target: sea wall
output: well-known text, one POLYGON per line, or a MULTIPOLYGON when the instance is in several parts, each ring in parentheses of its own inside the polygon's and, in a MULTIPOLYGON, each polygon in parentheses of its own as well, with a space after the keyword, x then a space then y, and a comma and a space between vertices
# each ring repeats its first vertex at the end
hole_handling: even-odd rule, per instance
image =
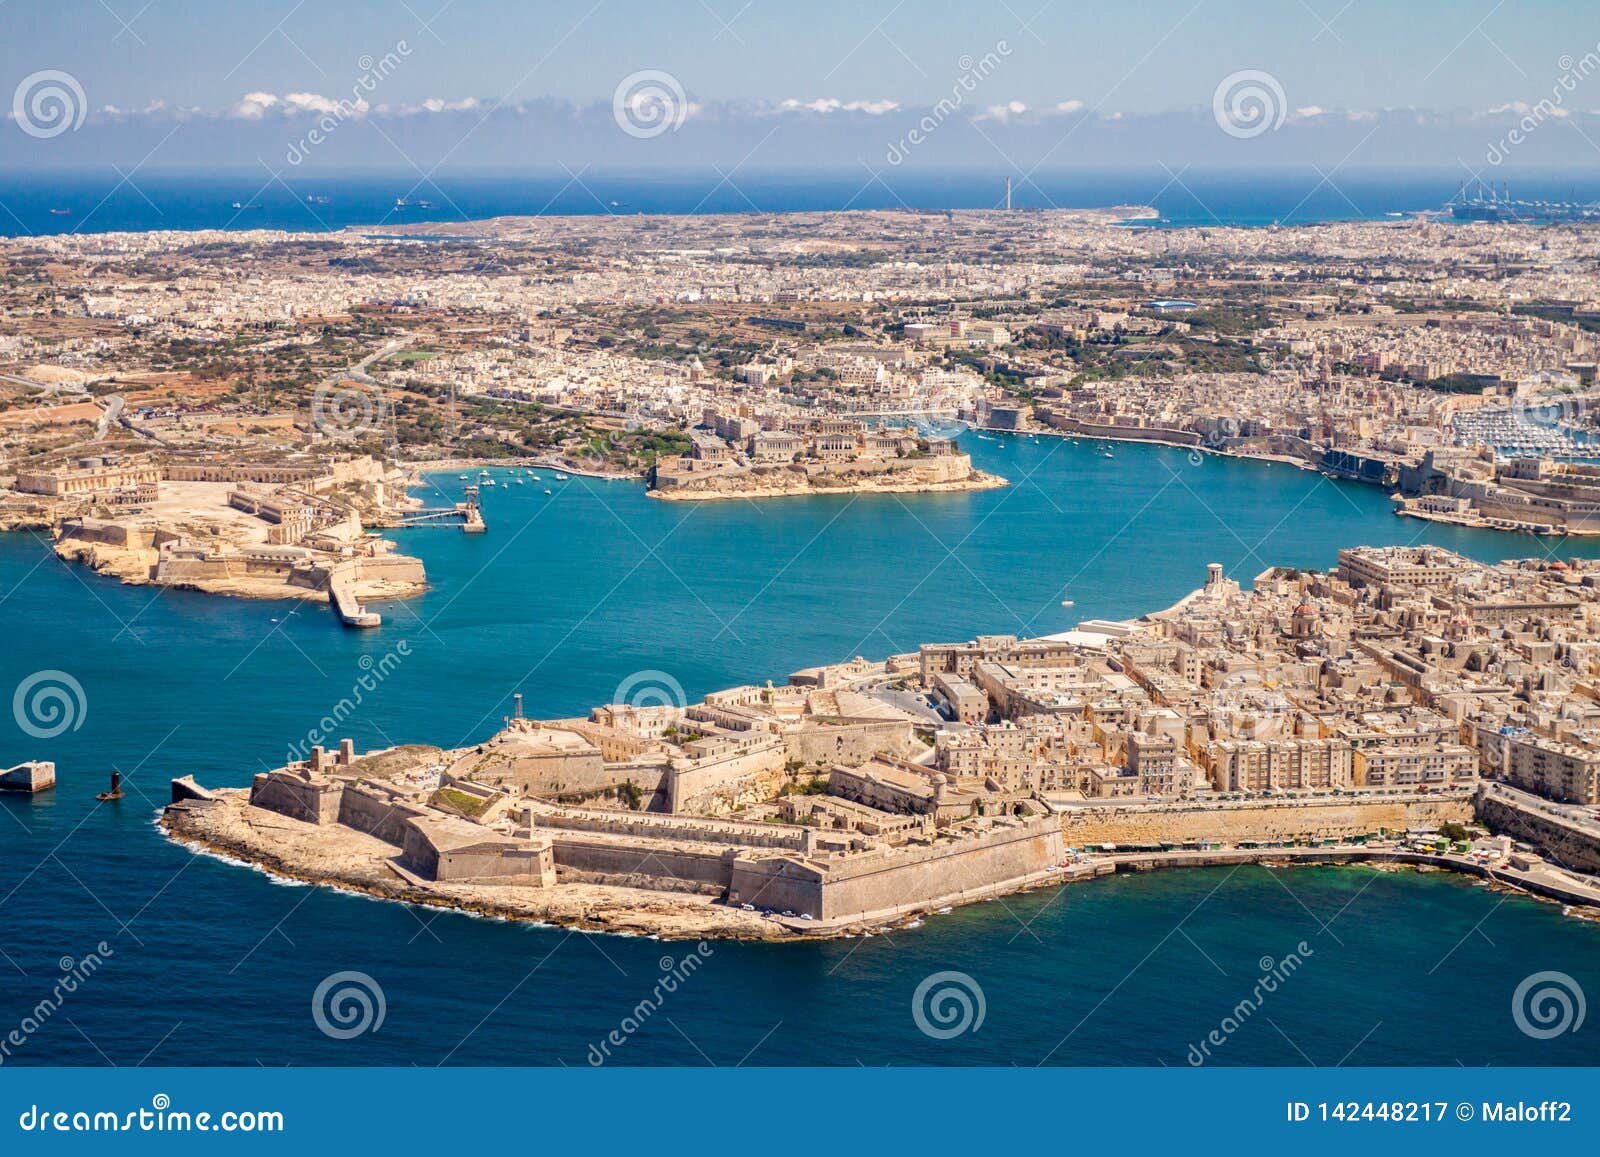
POLYGON ((1600 874, 1600 840, 1593 831, 1542 809, 1539 802, 1499 786, 1485 784, 1476 801, 1476 816, 1494 831, 1535 845, 1553 862, 1582 873, 1600 874))
POLYGON ((944 840, 925 847, 902 847, 832 862, 742 858, 734 862, 729 901, 804 914, 826 921, 925 907, 969 894, 998 889, 1044 874, 1064 858, 1061 834, 1049 817, 997 826, 993 831, 963 839, 957 847, 944 840))
POLYGON ((1369 802, 1298 800, 1230 808, 1169 806, 1077 806, 1061 814, 1061 826, 1066 845, 1076 847, 1103 843, 1147 845, 1215 840, 1226 843, 1345 838, 1376 833, 1435 828, 1443 822, 1470 822, 1474 816, 1471 796, 1415 797, 1369 802))
POLYGON ((1047 412, 1045 420, 1051 428, 1087 438, 1105 438, 1129 441, 1146 441, 1161 444, 1173 444, 1199 446, 1203 441, 1200 435, 1192 431, 1174 428, 1123 425, 1112 423, 1091 423, 1053 412, 1047 412))
POLYGON ((422 586, 426 584, 425 568, 421 559, 409 556, 389 554, 372 557, 358 557, 340 565, 341 571, 348 571, 358 589, 373 585, 407 585, 422 586))

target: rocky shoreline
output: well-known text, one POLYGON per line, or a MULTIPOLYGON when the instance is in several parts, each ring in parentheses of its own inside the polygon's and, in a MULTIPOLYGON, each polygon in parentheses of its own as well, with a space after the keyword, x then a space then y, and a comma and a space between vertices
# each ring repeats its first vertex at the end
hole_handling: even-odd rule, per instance
POLYGON ((1358 846, 1323 848, 1225 848, 1212 851, 1135 852, 1084 858, 1033 878, 933 903, 836 922, 799 922, 732 907, 707 894, 568 881, 547 890, 439 883, 422 879, 396 863, 395 847, 373 836, 336 826, 318 826, 249 805, 248 789, 225 789, 169 807, 157 822, 168 838, 198 854, 209 854, 300 883, 337 888, 375 898, 504 920, 551 925, 579 931, 680 940, 717 939, 771 942, 847 938, 920 925, 922 916, 1008 895, 1091 880, 1119 873, 1254 864, 1270 868, 1360 866, 1376 871, 1447 871, 1504 892, 1560 904, 1575 917, 1600 921, 1600 894, 1589 888, 1553 887, 1533 874, 1485 867, 1463 856, 1358 846))
POLYGON ((213 791, 214 799, 180 804, 165 811, 158 822, 169 838, 193 851, 239 861, 285 879, 355 891, 374 898, 439 908, 506 920, 549 924, 581 931, 687 939, 788 940, 796 934, 757 913, 724 906, 704 895, 582 883, 564 883, 557 888, 540 890, 439 883, 423 880, 391 863, 396 848, 374 837, 346 829, 318 826, 250 806, 248 788, 213 791))

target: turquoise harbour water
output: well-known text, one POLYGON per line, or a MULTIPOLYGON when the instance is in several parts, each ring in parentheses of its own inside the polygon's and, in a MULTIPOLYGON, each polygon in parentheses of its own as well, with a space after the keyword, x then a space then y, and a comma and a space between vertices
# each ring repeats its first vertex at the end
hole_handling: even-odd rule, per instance
MULTIPOLYGON (((172 775, 228 787, 272 766, 388 652, 409 651, 342 729, 363 748, 407 741, 455 745, 489 736, 520 690, 532 715, 579 714, 639 672, 665 672, 691 695, 808 666, 987 632, 1042 633, 1165 607, 1199 583, 1210 560, 1244 581, 1271 564, 1330 567, 1340 545, 1433 541, 1486 560, 1545 552, 1600 554, 1600 546, 1454 530, 1394 517, 1382 492, 1291 469, 1125 445, 1105 460, 1089 444, 965 437, 980 465, 1014 480, 1010 489, 965 495, 795 499, 691 505, 650 502, 636 483, 551 479, 486 492, 487 535, 412 529, 393 536, 426 561, 434 589, 415 601, 382 605, 381 630, 343 631, 325 607, 128 588, 55 560, 42 536, 0 536, 0 693, 41 669, 65 670, 83 685, 87 707, 76 730, 40 741, 0 714, 0 765, 31 757, 57 760, 61 784, 51 796, 0 798, 0 1038, 51 994, 63 956, 78 961, 106 941, 105 965, 3 1059, 8 1064, 584 1064, 691 946, 506 924, 293 885, 168 844, 152 826, 172 775), (312 992, 326 976, 351 969, 371 975, 386 996, 382 1027, 349 1040, 330 1039, 312 1020, 312 992), (125 773, 126 800, 95 803, 112 767, 125 773)), ((1554 969, 1600 994, 1600 930, 1551 906, 1440 875, 1246 868, 1122 877, 977 905, 872 939, 791 945, 714 944, 695 973, 609 1051, 616 1064, 1175 1064, 1251 995, 1263 967, 1301 952, 1301 968, 1212 1050, 1214 1064, 1589 1064, 1599 1059, 1594 1026, 1540 1041, 1516 1029, 1511 994, 1528 974, 1554 969), (924 1034, 911 1014, 917 984, 939 971, 965 972, 984 993, 982 1027, 944 1041, 924 1034)), ((434 482, 448 496, 464 485, 452 472, 434 482)))

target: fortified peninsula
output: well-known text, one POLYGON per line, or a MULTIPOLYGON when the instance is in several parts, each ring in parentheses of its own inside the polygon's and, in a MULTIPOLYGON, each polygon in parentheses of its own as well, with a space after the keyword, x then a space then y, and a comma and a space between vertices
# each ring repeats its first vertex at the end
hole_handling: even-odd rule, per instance
POLYGON ((475 500, 431 513, 406 494, 407 473, 363 455, 285 456, 249 461, 205 455, 102 454, 44 465, 0 481, 0 512, 7 528, 50 530, 56 555, 130 584, 162 586, 252 598, 328 600, 347 626, 372 627, 381 619, 362 604, 365 599, 409 597, 427 589, 422 561, 395 552, 394 545, 368 529, 369 524, 394 525, 440 517, 481 528, 475 500))
POLYGON ((692 704, 649 699, 598 706, 582 719, 526 719, 519 696, 502 731, 469 749, 403 746, 359 754, 349 740, 256 776, 248 789, 211 789, 179 779, 161 822, 175 840, 301 879, 345 885, 378 896, 587 928, 668 936, 784 937, 855 934, 1011 891, 1154 867, 1246 862, 1368 862, 1453 869, 1581 908, 1600 905, 1600 635, 1600 563, 1529 560, 1488 566, 1429 547, 1344 549, 1331 573, 1271 568, 1246 591, 1211 565, 1200 588, 1169 609, 1127 622, 1090 621, 1058 637, 994 636, 795 672, 786 683, 732 687, 692 704))
POLYGON ((883 493, 915 493, 994 489, 1007 485, 1004 479, 974 469, 970 459, 951 438, 921 436, 911 427, 870 428, 858 420, 799 421, 782 430, 764 431, 751 422, 716 418, 712 428, 732 437, 736 446, 711 431, 695 431, 690 451, 681 458, 658 463, 651 474, 649 496, 669 500, 701 500, 872 492, 883 493))

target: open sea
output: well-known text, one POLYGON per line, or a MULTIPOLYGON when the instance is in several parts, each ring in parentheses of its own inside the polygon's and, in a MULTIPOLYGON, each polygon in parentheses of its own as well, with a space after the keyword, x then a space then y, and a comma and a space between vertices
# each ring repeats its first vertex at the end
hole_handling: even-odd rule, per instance
MULTIPOLYGON (((1106 460, 1090 444, 966 435, 979 466, 1014 480, 1007 490, 966 495, 827 497, 699 504, 654 503, 637 483, 576 479, 487 490, 485 536, 441 528, 393 532, 404 550, 424 557, 434 589, 412 602, 383 604, 380 630, 342 630, 327 608, 122 586, 56 560, 42 535, 0 535, 0 694, 43 669, 68 673, 85 692, 72 730, 41 741, 0 714, 0 763, 54 758, 61 782, 52 795, 0 798, 0 1036, 23 1026, 5 1064, 587 1065, 614 1029, 608 1064, 1183 1064, 1214 1029, 1211 1064, 1596 1064, 1596 1026, 1541 1040, 1518 1029, 1512 994, 1530 974, 1553 970, 1600 994, 1600 925, 1562 916, 1560 908, 1444 875, 1334 869, 1173 871, 1038 891, 964 909, 873 938, 790 945, 711 944, 695 972, 646 1016, 636 1012, 691 945, 495 922, 294 885, 168 844, 152 826, 173 776, 191 773, 208 786, 240 786, 272 766, 389 651, 409 652, 343 729, 362 748, 410 741, 457 745, 490 736, 519 690, 534 716, 581 713, 639 673, 678 681, 690 696, 818 663, 911 650, 921 641, 1060 631, 1087 617, 1127 617, 1166 606, 1199 584, 1210 560, 1245 582, 1271 564, 1330 567, 1340 546, 1431 541, 1485 560, 1532 554, 1600 554, 1600 541, 1575 545, 1439 527, 1394 517, 1382 492, 1293 469, 1120 444, 1106 460), (313 1018, 313 993, 324 979, 347 970, 369 975, 384 995, 381 1027, 348 1040, 328 1037, 313 1018), (963 972, 981 995, 982 1024, 948 1040, 926 1034, 912 1011, 918 985, 938 972, 963 972), (40 1024, 33 1015, 62 972, 106 942, 104 965, 40 1024), (1291 952, 1301 966, 1241 1021, 1236 1006, 1291 952), (123 771, 127 799, 96 804, 112 768, 123 771)), ((465 486, 453 472, 433 480, 443 498, 465 486)))
MULTIPOLYGON (((1003 206, 1005 171, 938 173, 898 169, 870 178, 858 169, 829 173, 741 170, 732 182, 712 167, 677 174, 592 171, 513 175, 441 176, 420 183, 416 172, 364 174, 295 173, 292 184, 265 178, 259 169, 236 173, 140 171, 131 181, 109 166, 102 171, 0 173, 0 236, 200 229, 323 231, 349 226, 473 220, 506 215, 688 214, 889 209, 991 209, 1003 206)), ((1019 209, 1140 204, 1154 206, 1168 226, 1253 226, 1367 219, 1438 209, 1456 194, 1463 173, 1341 170, 1335 183, 1313 167, 1258 171, 1185 169, 1180 175, 1158 168, 1036 173, 1015 182, 1013 205, 1019 209)), ((1600 177, 1513 173, 1518 198, 1592 201, 1600 198, 1600 177)))

